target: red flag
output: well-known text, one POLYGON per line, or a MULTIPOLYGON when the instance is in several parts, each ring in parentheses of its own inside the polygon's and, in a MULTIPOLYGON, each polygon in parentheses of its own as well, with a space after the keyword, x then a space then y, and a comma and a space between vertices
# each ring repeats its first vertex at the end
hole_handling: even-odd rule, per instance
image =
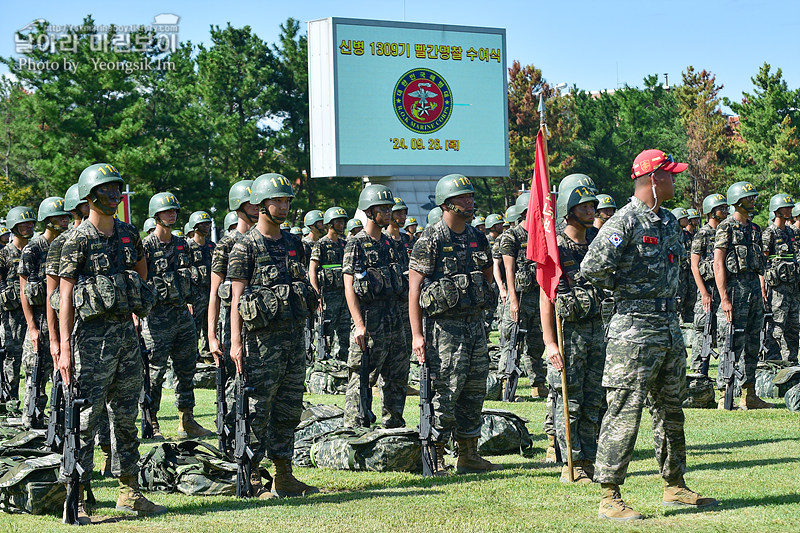
POLYGON ((530 189, 530 195, 526 223, 526 229, 528 230, 527 259, 537 262, 537 281, 552 302, 554 302, 558 283, 562 273, 557 245, 555 223, 555 208, 553 198, 549 191, 548 157, 546 139, 544 128, 540 128, 536 140, 536 150, 534 171, 530 189))

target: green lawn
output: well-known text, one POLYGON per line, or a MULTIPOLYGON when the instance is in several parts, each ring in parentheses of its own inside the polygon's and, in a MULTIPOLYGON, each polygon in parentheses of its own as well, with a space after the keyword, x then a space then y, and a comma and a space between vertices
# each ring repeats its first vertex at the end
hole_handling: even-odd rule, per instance
MULTIPOLYGON (((752 533, 800 530, 800 417, 784 408, 767 411, 686 410, 688 470, 686 478, 690 487, 721 502, 716 510, 707 512, 661 507, 661 483, 653 453, 650 415, 645 411, 637 447, 623 493, 627 502, 646 515, 647 520, 633 524, 617 524, 597 519, 599 486, 567 486, 559 482, 559 467, 544 464, 543 400, 518 403, 487 402, 486 407, 508 408, 530 420, 528 427, 534 439, 534 457, 512 455, 491 458, 506 467, 501 473, 432 479, 405 473, 359 473, 295 468, 298 478, 323 488, 323 493, 304 499, 245 501, 220 497, 205 498, 156 494, 151 498, 169 507, 169 514, 153 519, 120 520, 113 508, 117 497, 116 481, 94 477, 95 493, 100 504, 95 517, 106 521, 92 527, 92 531, 203 531, 359 532, 372 531, 614 531, 618 530, 677 531, 740 531, 752 533)), ((0 532, 37 532, 74 530, 55 517, 0 515, 0 532)), ((214 392, 209 390, 197 390, 198 420, 210 429, 214 423, 214 392)), ((166 390, 163 398, 162 427, 167 438, 176 434, 177 420, 173 392, 166 390)), ((410 427, 418 423, 418 397, 407 399, 405 415, 410 427)), ((343 396, 306 396, 311 402, 343 404, 343 396)), ((521 380, 519 395, 528 395, 528 380, 521 380)), ((140 446, 142 453, 150 449, 152 442, 140 446)))

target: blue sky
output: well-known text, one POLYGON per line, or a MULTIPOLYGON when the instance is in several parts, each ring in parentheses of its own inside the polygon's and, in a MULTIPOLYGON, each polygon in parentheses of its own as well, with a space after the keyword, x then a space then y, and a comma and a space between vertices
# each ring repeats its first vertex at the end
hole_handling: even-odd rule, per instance
POLYGON ((796 0, 733 0, 611 1, 601 2, 578 0, 555 2, 504 0, 425 1, 421 0, 362 0, 228 1, 141 0, 136 2, 83 1, 79 7, 63 1, 17 2, 2 0, 0 23, 0 57, 14 56, 14 32, 39 17, 56 24, 79 24, 85 15, 92 14, 98 24, 150 24, 157 13, 173 13, 180 16, 180 41, 207 42, 211 25, 251 26, 257 35, 270 43, 276 40, 280 24, 291 16, 303 22, 331 16, 507 28, 507 61, 517 60, 540 67, 546 79, 554 84, 563 82, 588 90, 611 89, 623 84, 640 86, 645 75, 669 73, 670 83, 679 82, 681 72, 689 65, 712 71, 724 86, 722 94, 738 101, 743 91, 752 91, 751 79, 764 61, 781 68, 790 88, 800 87, 800 31, 798 25, 800 2, 796 0))

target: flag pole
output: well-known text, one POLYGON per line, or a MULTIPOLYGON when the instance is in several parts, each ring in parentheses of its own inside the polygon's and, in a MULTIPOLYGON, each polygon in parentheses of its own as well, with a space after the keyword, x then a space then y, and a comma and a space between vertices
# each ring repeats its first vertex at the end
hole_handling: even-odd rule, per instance
MULTIPOLYGON (((558 346, 559 351, 562 357, 563 368, 560 373, 564 415, 566 449, 568 472, 568 479, 570 483, 574 482, 573 458, 571 436, 571 428, 569 412, 569 402, 567 386, 566 365, 567 364, 564 349, 563 330, 561 317, 556 310, 555 316, 558 346)), ((546 111, 545 106, 545 95, 543 91, 540 94, 540 100, 538 109, 540 116, 540 129, 544 130, 544 137, 546 140, 547 134, 547 128, 545 118, 546 111)), ((548 157, 545 141, 544 146, 544 157, 548 157)), ((548 164, 548 160, 543 163, 548 164)), ((552 195, 550 199, 552 204, 552 195)))

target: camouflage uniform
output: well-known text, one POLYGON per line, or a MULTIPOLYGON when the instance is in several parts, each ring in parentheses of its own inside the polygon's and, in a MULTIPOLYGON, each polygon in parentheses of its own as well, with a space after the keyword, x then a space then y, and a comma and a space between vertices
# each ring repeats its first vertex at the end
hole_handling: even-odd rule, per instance
MULTIPOLYGON (((143 385, 142 364, 137 334, 129 311, 121 312, 114 308, 93 319, 84 321, 76 307, 75 313, 76 321, 72 336, 74 369, 73 380, 78 389, 76 397, 87 398, 91 404, 81 409, 81 447, 79 460, 85 471, 83 481, 89 481, 93 465, 93 436, 107 405, 111 431, 112 471, 115 476, 137 476, 139 469, 137 464, 139 457, 136 421, 139 395, 143 385)), ((114 234, 108 238, 97 231, 90 221, 86 220, 70 233, 63 245, 58 276, 76 280, 75 291, 80 291, 87 282, 99 273, 109 276, 133 269, 137 262, 144 254, 138 231, 130 225, 115 219, 114 234)))
MULTIPOLYGON (((24 276, 27 280, 25 293, 33 312, 33 317, 36 327, 40 330, 39 349, 42 356, 39 365, 39 388, 40 394, 35 400, 37 404, 43 411, 47 403, 47 396, 45 392, 45 386, 53 372, 52 358, 50 354, 49 331, 45 312, 46 288, 45 265, 50 244, 41 234, 30 240, 22 250, 18 267, 19 276, 24 276), (33 300, 26 295, 33 296, 33 300)), ((26 386, 38 355, 33 350, 32 344, 27 331, 23 342, 22 365, 26 375, 26 386)), ((31 399, 26 395, 24 401, 23 418, 30 424, 26 411, 31 399)))
MULTIPOLYGON (((711 306, 711 312, 717 314, 720 304, 720 297, 714 280, 713 263, 716 229, 712 228, 710 224, 706 223, 696 232, 692 242, 691 253, 700 256, 699 270, 712 297, 711 306)), ((702 300, 698 289, 695 299, 694 318, 693 323, 695 332, 692 344, 692 353, 690 361, 690 367, 693 372, 700 372, 703 365, 701 358, 703 339, 706 317, 706 313, 702 304, 702 300)), ((717 339, 718 327, 712 331, 712 338, 717 339)), ((692 277, 692 283, 696 286, 692 277)))
MULTIPOLYGON (((556 310, 562 318, 564 370, 566 374, 573 460, 595 462, 597 451, 597 441, 599 429, 599 413, 603 396, 602 379, 605 360, 605 333, 600 311, 600 296, 581 274, 580 265, 590 245, 577 243, 561 232, 557 237, 560 259, 563 271, 556 302, 556 310)), ((548 360, 548 381, 551 389, 556 433, 560 449, 564 452, 563 459, 566 465, 566 439, 561 374, 548 360)))
POLYGON ((148 284, 156 295, 156 303, 148 315, 142 322, 142 334, 146 347, 151 351, 149 359, 153 415, 159 412, 168 358, 170 359, 176 380, 175 391, 177 409, 193 408, 195 404, 193 380, 196 368, 198 343, 194 323, 186 304, 192 300, 190 262, 186 241, 181 237, 173 236, 168 243, 162 243, 153 232, 144 238, 142 243, 147 261, 148 284))
POLYGON ((13 400, 19 400, 19 385, 23 346, 24 339, 26 335, 27 325, 19 300, 20 296, 20 289, 18 273, 18 264, 22 253, 14 244, 13 240, 0 249, 0 306, 2 306, 2 326, 4 330, 4 346, 6 350, 6 357, 3 363, 4 380, 3 380, 6 396, 13 400))
POLYGON ((342 361, 346 361, 349 347, 350 315, 344 293, 342 270, 345 243, 345 239, 340 238, 333 242, 327 235, 315 242, 311 254, 311 260, 318 262, 317 279, 322 294, 324 319, 329 322, 330 344, 330 356, 342 361))
POLYGON ((192 273, 196 287, 193 309, 193 317, 197 335, 199 339, 199 355, 201 359, 208 360, 212 358, 209 350, 208 333, 208 313, 210 282, 210 271, 215 245, 209 238, 202 246, 190 238, 187 242, 192 268, 192 273))
POLYGON ((697 299, 697 290, 690 266, 690 257, 693 239, 693 234, 683 228, 682 231, 683 244, 686 251, 686 258, 681 264, 681 271, 678 294, 680 307, 679 312, 682 323, 694 323, 694 310, 697 299))
MULTIPOLYGON (((539 305, 539 288, 536 278, 536 270, 535 263, 526 258, 527 240, 528 231, 521 225, 517 225, 502 234, 500 241, 499 249, 502 256, 509 256, 515 258, 517 267, 516 274, 517 279, 525 279, 527 288, 520 290, 518 281, 516 281, 519 304, 519 327, 528 331, 525 335, 525 350, 521 357, 525 371, 528 375, 532 386, 543 386, 546 381, 545 365, 543 359, 544 346, 541 328, 539 305)), ((510 333, 513 323, 510 312, 510 305, 507 302, 501 323, 501 336, 506 339, 510 338, 510 333)), ((499 365, 502 370, 511 347, 506 346, 503 351, 499 365)))
POLYGON ((301 285, 311 291, 304 265, 306 261, 301 243, 287 231, 281 231, 281 238, 275 240, 264 237, 255 227, 236 242, 230 253, 228 275, 231 280, 245 280, 248 284, 239 306, 240 311, 246 298, 262 298, 261 292, 269 290, 279 298, 276 315, 267 319, 268 326, 251 329, 245 321, 242 330, 242 342, 244 350, 244 368, 247 384, 255 389, 250 395, 251 429, 258 442, 252 463, 256 466, 266 454, 270 459, 291 459, 293 455, 295 429, 300 421, 305 373, 305 357, 302 333, 309 310, 304 301, 300 301, 295 289, 301 285))
POLYGON ((491 268, 490 250, 488 242, 482 232, 468 225, 462 234, 454 233, 443 220, 425 229, 414 245, 409 267, 427 278, 421 299, 427 318, 426 342, 427 346, 426 357, 431 372, 433 391, 434 427, 440 430, 439 442, 447 442, 452 432, 456 440, 480 437, 482 419, 481 413, 486 391, 486 381, 489 368, 487 338, 483 320, 483 307, 491 295, 482 271, 491 268), (452 280, 455 275, 468 276, 471 286, 460 294, 457 306, 451 309, 431 301, 425 295, 435 293, 435 284, 444 278, 452 280))
MULTIPOLYGON (((410 237, 405 233, 401 232, 399 240, 394 240, 387 232, 386 234, 394 251, 401 269, 404 274, 404 290, 398 294, 398 303, 403 329, 403 335, 407 352, 411 354, 412 339, 412 335, 410 326, 408 306, 408 295, 407 274, 409 267, 409 262, 410 256, 413 246, 410 241, 410 237)), ((416 356, 412 358, 416 361, 416 356)))
POLYGON ((800 296, 798 292, 797 242, 795 230, 787 224, 783 230, 774 225, 767 226, 762 235, 763 250, 768 259, 764 278, 773 315, 772 320, 773 325, 772 336, 780 351, 780 355, 783 360, 798 364, 798 346, 800 342, 800 296))
MULTIPOLYGON (((762 237, 760 227, 752 222, 740 223, 732 215, 718 225, 715 236, 715 248, 727 250, 725 262, 727 269, 727 287, 729 294, 733 291, 731 301, 733 305, 733 321, 735 329, 744 329, 744 332, 734 334, 734 355, 744 376, 741 385, 754 383, 760 345, 759 337, 763 319, 763 301, 759 275, 763 275, 765 260, 762 249, 762 237)), ((720 337, 718 341, 719 346, 723 346, 727 321, 720 305, 717 318, 720 337)), ((717 386, 724 390, 725 385, 718 375, 717 386)))
MULTIPOLYGON (((370 386, 375 386, 380 375, 383 379, 382 391, 383 407, 382 414, 383 426, 389 428, 405 426, 403 417, 410 362, 404 339, 404 330, 398 304, 397 295, 402 289, 402 273, 389 238, 382 234, 378 241, 372 239, 365 230, 347 240, 343 263, 343 274, 353 275, 355 291, 359 298, 361 310, 369 341, 372 345, 369 356, 370 374, 370 386), (379 283, 373 282, 380 277, 379 283)), ((351 372, 346 391, 344 424, 347 428, 365 425, 359 416, 360 373, 362 350, 352 339, 354 325, 351 329, 351 336, 348 366, 351 372)))
POLYGON ((647 403, 652 416, 655 453, 662 477, 669 482, 679 479, 686 470, 686 454, 682 403, 686 396, 686 351, 677 314, 676 298, 680 273, 680 265, 685 253, 679 225, 674 215, 662 207, 657 215, 638 198, 634 198, 605 223, 592 243, 581 265, 581 273, 595 286, 613 291, 616 309, 610 321, 602 386, 606 388, 608 411, 601 424, 594 482, 623 484, 639 430, 642 410, 647 403))

